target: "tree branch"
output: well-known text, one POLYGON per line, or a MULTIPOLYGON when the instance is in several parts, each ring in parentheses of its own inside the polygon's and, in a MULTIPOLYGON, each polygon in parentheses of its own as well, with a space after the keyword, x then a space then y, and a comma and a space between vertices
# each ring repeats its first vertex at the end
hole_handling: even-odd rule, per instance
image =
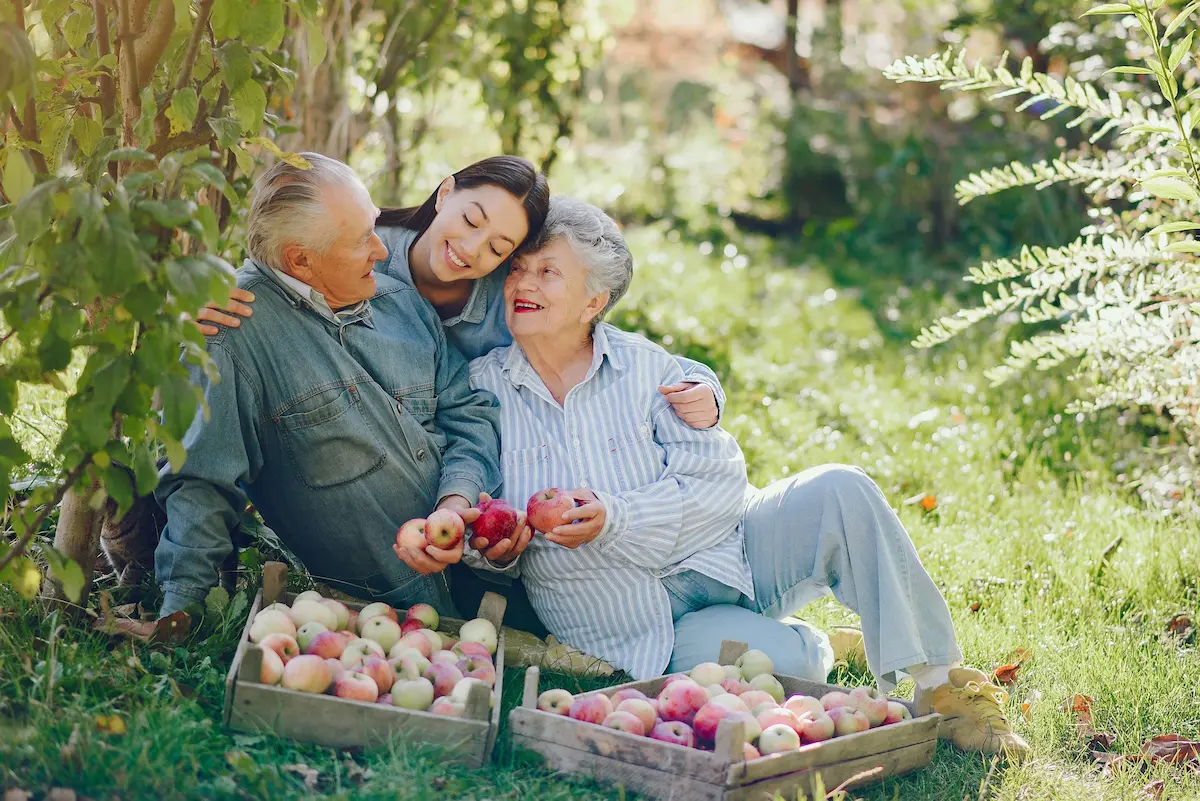
MULTIPOLYGON (((26 101, 25 110, 25 119, 23 123, 17 116, 14 108, 10 108, 18 130, 26 141, 40 143, 38 132, 35 92, 31 91, 26 101)), ((23 0, 11 0, 15 13, 15 23, 23 33, 26 33, 23 0)), ((35 149, 30 151, 37 173, 48 174, 50 170, 43 154, 35 149)))
POLYGON ((91 463, 91 456, 87 455, 80 464, 69 473, 51 501, 43 506, 41 512, 37 515, 17 542, 0 561, 0 574, 12 562, 21 556, 28 544, 52 511, 57 507, 71 487, 76 483, 83 472, 91 463))
MULTIPOLYGON (((153 21, 148 29, 137 37, 135 45, 139 90, 149 84, 158 63, 169 42, 176 24, 174 4, 171 0, 159 0, 159 5, 153 21)), ((144 4, 144 0, 134 0, 135 5, 140 3, 144 4)))
POLYGON ((185 88, 191 80, 192 73, 199 49, 199 45, 208 26, 208 22, 214 2, 214 0, 201 0, 185 56, 180 66, 180 70, 174 89, 179 90, 185 88))
MULTIPOLYGON (((116 90, 111 70, 105 69, 99 77, 99 93, 102 118, 101 122, 105 133, 109 132, 108 124, 115 111, 116 103, 116 90)), ((92 0, 95 22, 97 53, 99 57, 103 58, 112 52, 107 15, 107 10, 104 0, 92 0)))
POLYGON ((135 143, 134 127, 141 113, 140 93, 135 45, 137 37, 132 28, 131 12, 131 0, 115 0, 118 13, 118 39, 120 46, 118 67, 119 73, 118 87, 120 92, 123 115, 122 145, 132 147, 135 143))

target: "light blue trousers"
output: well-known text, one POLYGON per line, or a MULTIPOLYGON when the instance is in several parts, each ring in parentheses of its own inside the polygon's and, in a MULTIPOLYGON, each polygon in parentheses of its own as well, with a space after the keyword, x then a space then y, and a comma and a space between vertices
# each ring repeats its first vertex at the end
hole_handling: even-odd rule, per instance
POLYGON ((961 659, 947 605, 922 564, 907 532, 875 483, 859 468, 827 464, 774 483, 764 489, 750 489, 744 523, 745 551, 753 576, 755 600, 691 570, 665 579, 675 621, 675 644, 669 671, 684 671, 703 661, 716 661, 723 639, 739 640, 770 655, 777 672, 823 682, 833 664, 832 650, 824 633, 804 623, 784 624, 781 619, 829 592, 860 616, 868 665, 882 690, 890 690, 899 679, 895 672, 918 664, 948 664, 961 659))

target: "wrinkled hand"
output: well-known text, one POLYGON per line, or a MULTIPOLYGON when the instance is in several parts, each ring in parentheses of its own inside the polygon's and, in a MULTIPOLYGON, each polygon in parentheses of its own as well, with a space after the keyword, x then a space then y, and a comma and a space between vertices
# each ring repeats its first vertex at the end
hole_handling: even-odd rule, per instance
POLYGON ((222 307, 212 303, 200 310, 196 317, 195 323, 203 334, 207 336, 216 335, 221 330, 215 325, 207 324, 203 321, 236 328, 240 326, 240 317, 249 318, 253 312, 250 306, 244 304, 253 303, 255 299, 254 294, 249 291, 236 287, 230 290, 230 301, 222 307))
POLYGON ((677 416, 692 428, 705 429, 717 425, 719 414, 714 393, 711 387, 700 383, 683 382, 657 388, 663 394, 677 416))
POLYGON ((600 534, 606 520, 606 510, 598 498, 591 490, 579 488, 566 493, 584 504, 562 514, 564 521, 573 521, 555 527, 552 532, 546 534, 546 539, 568 548, 575 548, 592 541, 600 534))
MULTIPOLYGON (((517 524, 516 531, 513 537, 503 539, 491 547, 487 547, 487 540, 482 537, 476 537, 471 542, 472 547, 484 555, 489 561, 499 564, 506 564, 512 561, 524 551, 533 536, 533 532, 526 522, 526 513, 522 510, 517 510, 517 524)), ((477 508, 473 508, 462 514, 464 519, 468 524, 474 522, 478 518, 480 513, 477 508)), ((480 493, 479 503, 491 500, 491 496, 486 493, 480 493)))
MULTIPOLYGON (((442 571, 449 565, 460 561, 464 551, 464 538, 453 549, 442 549, 429 545, 422 550, 392 544, 394 553, 411 568, 422 575, 431 575, 442 571)), ((472 510, 469 502, 461 496, 453 495, 444 499, 437 508, 447 508, 452 509, 464 517, 465 523, 469 514, 471 522, 478 517, 478 510, 472 510)))

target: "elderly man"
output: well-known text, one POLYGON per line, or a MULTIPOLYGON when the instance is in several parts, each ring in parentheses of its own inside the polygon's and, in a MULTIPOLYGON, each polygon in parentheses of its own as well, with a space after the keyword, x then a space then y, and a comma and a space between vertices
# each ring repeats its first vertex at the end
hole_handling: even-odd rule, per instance
POLYGON ((375 263, 388 255, 374 229, 378 211, 359 179, 345 164, 308 152, 311 170, 278 164, 259 179, 248 221, 249 259, 239 274, 238 286, 256 293, 256 310, 232 337, 228 328, 207 339, 219 382, 194 369, 210 413, 198 416, 184 439, 188 459, 177 474, 165 471, 156 495, 167 513, 167 525, 155 555, 155 570, 164 592, 163 615, 202 599, 218 577, 218 566, 232 548, 230 533, 237 525, 246 496, 313 574, 352 595, 402 606, 422 600, 452 613, 443 567, 461 558, 464 550, 416 552, 400 563, 392 553, 396 529, 405 520, 426 515, 436 506, 464 510, 499 485, 497 410, 493 395, 470 390, 466 360, 448 344, 436 313, 411 286, 374 273, 375 263))
POLYGON ((562 514, 563 521, 519 551, 525 539, 498 558, 510 573, 520 572, 539 617, 562 641, 605 659, 641 679, 715 660, 722 639, 741 639, 771 655, 779 672, 824 681, 832 662, 824 635, 798 621, 788 625, 779 619, 828 592, 861 615, 867 661, 878 683, 886 689, 901 671, 916 678, 919 701, 952 719, 945 732, 963 749, 1024 752, 1027 746, 1011 730, 1001 705, 1006 695, 979 671, 957 666, 961 657, 946 604, 924 568, 906 532, 876 485, 859 469, 837 465, 814 468, 758 491, 748 485, 743 454, 731 436, 719 428, 692 430, 673 415, 656 387, 679 380, 679 367, 669 354, 645 339, 599 322, 626 290, 632 277, 632 258, 614 223, 598 209, 571 198, 554 198, 539 242, 514 264, 505 285, 506 314, 514 343, 471 362, 471 384, 495 393, 501 403, 504 498, 517 503, 546 486, 566 487, 581 505, 562 514))

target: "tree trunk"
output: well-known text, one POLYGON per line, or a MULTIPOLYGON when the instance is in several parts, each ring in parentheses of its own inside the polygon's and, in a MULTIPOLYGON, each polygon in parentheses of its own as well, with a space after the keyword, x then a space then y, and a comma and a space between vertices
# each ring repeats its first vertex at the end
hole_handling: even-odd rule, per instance
POLYGON ((99 486, 91 481, 79 485, 68 492, 61 503, 54 541, 54 547, 79 565, 84 577, 84 583, 78 606, 66 596, 60 583, 51 576, 47 582, 44 596, 77 616, 86 608, 92 585, 104 511, 93 511, 88 505, 87 500, 99 486))
POLYGON ((799 0, 787 0, 786 28, 784 48, 785 48, 785 69, 787 80, 793 93, 801 87, 799 64, 797 49, 797 36, 799 0))

